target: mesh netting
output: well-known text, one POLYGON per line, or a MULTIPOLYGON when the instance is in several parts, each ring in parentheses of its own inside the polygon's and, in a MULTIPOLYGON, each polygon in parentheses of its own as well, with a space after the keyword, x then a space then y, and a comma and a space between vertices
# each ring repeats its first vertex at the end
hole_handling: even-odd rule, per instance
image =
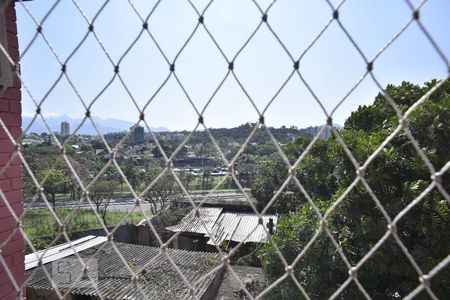
MULTIPOLYGON (((130 266, 112 237, 121 223, 111 229, 106 226, 89 192, 109 169, 116 170, 135 200, 128 214, 139 210, 157 240, 161 254, 182 281, 187 292, 185 297, 196 297, 196 292, 207 277, 218 272, 224 267, 238 280, 246 296, 251 299, 261 299, 285 280, 291 280, 305 298, 310 298, 306 288, 301 284, 294 272, 302 259, 311 249, 319 237, 325 237, 333 247, 348 270, 348 279, 341 283, 330 298, 338 298, 353 282, 360 292, 360 296, 371 300, 371 295, 358 278, 358 272, 390 238, 394 241, 417 274, 418 284, 405 298, 413 298, 423 292, 433 299, 437 299, 431 285, 431 280, 450 264, 450 254, 427 273, 423 272, 397 230, 397 224, 429 194, 437 191, 450 204, 450 196, 443 186, 441 178, 450 167, 449 161, 440 169, 435 168, 422 147, 411 132, 409 121, 412 114, 421 107, 435 91, 445 84, 447 79, 438 81, 429 91, 405 110, 400 108, 378 80, 373 71, 378 59, 413 24, 417 24, 448 70, 449 60, 421 21, 420 12, 426 0, 415 6, 409 1, 405 1, 410 10, 410 18, 398 32, 372 57, 367 56, 341 20, 339 12, 345 0, 336 5, 329 1, 325 1, 329 7, 329 20, 299 56, 292 53, 271 25, 269 15, 276 1, 264 8, 256 1, 251 2, 256 12, 260 14, 260 21, 248 37, 232 55, 226 55, 223 47, 208 27, 208 9, 214 1, 210 1, 204 8, 200 9, 191 1, 187 1, 196 16, 196 26, 172 58, 165 52, 152 32, 151 21, 158 12, 159 0, 147 14, 140 11, 131 0, 125 1, 134 12, 142 27, 119 58, 114 59, 96 32, 96 25, 110 1, 105 1, 90 19, 78 1, 72 0, 74 7, 73 14, 79 14, 85 21, 84 34, 65 58, 59 54, 43 31, 47 18, 55 12, 60 1, 55 1, 43 18, 37 19, 24 1, 15 3, 28 14, 35 23, 36 29, 28 45, 22 45, 21 58, 25 57, 37 40, 41 39, 54 57, 60 70, 56 79, 42 98, 37 98, 20 75, 19 69, 4 47, 0 48, 14 69, 13 75, 20 79, 23 93, 27 94, 36 107, 32 122, 22 131, 27 134, 33 123, 40 119, 44 124, 61 152, 60 159, 68 168, 80 191, 79 204, 87 205, 107 234, 108 243, 97 249, 99 253, 107 248, 116 254, 118 261, 133 279, 129 289, 136 289, 143 299, 149 297, 141 280, 143 271, 158 258, 152 259, 142 266, 130 266), (219 263, 195 281, 190 280, 168 252, 168 246, 179 236, 179 231, 165 241, 158 235, 158 231, 150 221, 149 212, 143 208, 141 198, 167 176, 172 176, 193 209, 201 208, 227 180, 233 181, 256 216, 262 219, 277 201, 288 185, 294 185, 310 205, 315 216, 319 220, 316 230, 304 248, 299 249, 293 261, 287 261, 266 227, 262 226, 285 271, 284 274, 255 295, 235 272, 229 261, 245 243, 240 242, 225 251, 223 247, 215 246, 220 258, 219 263), (362 164, 357 160, 338 129, 333 126, 333 115, 367 77, 380 89, 385 101, 395 112, 399 121, 398 125, 362 164), (314 46, 333 24, 337 25, 365 63, 366 70, 334 108, 328 110, 302 72, 302 60, 305 55, 314 50, 314 46), (431 177, 429 185, 414 199, 394 216, 390 215, 369 184, 366 176, 371 172, 371 164, 389 143, 401 134, 405 134, 418 156, 427 167, 431 177), (85 114, 81 123, 70 135, 75 136, 84 124, 92 124, 109 156, 109 160, 92 179, 81 178, 76 166, 65 151, 69 139, 63 142, 53 133, 42 109, 47 97, 62 80, 67 80, 69 92, 74 93, 83 107, 85 114), (299 79, 321 109, 316 117, 326 124, 293 163, 265 123, 266 111, 274 104, 285 87, 294 78, 299 79), (304 160, 321 137, 325 130, 330 130, 332 135, 354 167, 356 174, 355 178, 326 211, 322 210, 302 183, 302 176, 297 174, 304 160), (328 225, 330 217, 358 185, 363 187, 387 224, 385 233, 356 264, 352 264, 345 250, 328 225), (258 32, 266 28, 274 38, 292 64, 287 77, 267 104, 261 110, 235 69, 237 60, 258 32), (204 113, 221 89, 227 80, 234 80, 245 95, 248 102, 257 114, 254 126, 243 144, 232 158, 228 159, 208 126, 204 113), (266 133, 288 170, 285 180, 264 208, 258 211, 249 193, 242 185, 234 169, 237 162, 261 128, 266 133), (229 172, 199 202, 195 200, 172 165, 175 159, 197 130, 204 130, 212 145, 229 172), (179 57, 199 32, 208 36, 224 62, 223 77, 203 106, 196 104, 177 72, 179 57), (146 117, 151 108, 150 104, 170 80, 174 79, 184 95, 184 101, 195 110, 195 126, 171 154, 166 152, 159 140, 159 135, 153 131, 146 117), (167 72, 158 88, 148 99, 144 105, 140 105, 127 86, 127 79, 121 72, 121 64, 143 37, 148 37, 157 48, 167 65, 167 72), (117 155, 138 126, 143 126, 151 135, 165 163, 161 172, 140 192, 136 192, 117 160, 117 155), (117 83, 124 88, 131 101, 123 101, 122 105, 136 110, 136 122, 132 130, 126 134, 113 146, 109 144, 96 123, 91 108, 113 83, 117 83), (93 99, 84 97, 67 71, 71 59, 81 48, 89 36, 93 37, 111 66, 108 82, 93 99)), ((64 219, 55 212, 51 203, 42 189, 50 174, 39 180, 24 157, 20 138, 16 140, 0 117, 0 126, 14 146, 13 154, 6 165, 0 169, 0 177, 14 161, 19 158, 37 191, 28 207, 41 199, 60 227, 59 235, 51 242, 49 247, 62 240, 74 247, 67 230, 67 221, 75 213, 75 209, 64 219)), ((39 252, 24 230, 22 220, 29 207, 20 215, 16 214, 4 192, 0 189, 0 198, 17 224, 16 228, 0 246, 2 250, 18 231, 23 237, 26 244, 39 260, 43 252, 39 252)), ((61 300, 75 289, 78 281, 61 291, 53 281, 52 274, 40 263, 36 269, 43 270, 61 300)), ((0 254, 0 263, 5 270, 19 297, 24 297, 24 284, 17 283, 4 257, 0 254)), ((104 298, 95 278, 90 278, 99 298, 104 298)), ((75 251, 75 256, 82 266, 88 266, 88 262, 75 251)), ((206 233, 213 236, 207 224, 202 224, 206 233)))

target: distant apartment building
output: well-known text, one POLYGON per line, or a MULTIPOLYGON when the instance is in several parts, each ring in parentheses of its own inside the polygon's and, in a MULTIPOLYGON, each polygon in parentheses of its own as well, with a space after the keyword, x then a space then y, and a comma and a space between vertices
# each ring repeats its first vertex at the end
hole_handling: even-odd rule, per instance
POLYGON ((62 122, 61 123, 61 136, 64 137, 68 137, 70 134, 70 124, 68 122, 64 121, 62 122))
POLYGON ((128 143, 131 145, 137 145, 144 144, 145 139, 144 132, 144 128, 140 126, 132 126, 134 127, 130 127, 130 134, 128 138, 128 143))
POLYGON ((114 133, 110 133, 104 134, 104 137, 106 141, 110 146, 114 146, 120 141, 124 138, 125 134, 124 132, 112 132, 114 133))
POLYGON ((331 129, 327 126, 323 125, 321 126, 312 126, 299 130, 302 131, 307 136, 311 138, 314 138, 322 129, 325 126, 319 138, 324 139, 328 139, 331 133, 331 129))

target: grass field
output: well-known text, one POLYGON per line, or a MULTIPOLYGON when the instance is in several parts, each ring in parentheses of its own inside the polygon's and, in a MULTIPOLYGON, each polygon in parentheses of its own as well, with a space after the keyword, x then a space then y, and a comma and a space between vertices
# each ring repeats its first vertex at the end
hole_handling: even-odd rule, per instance
MULTIPOLYGON (((24 219, 24 229, 27 235, 32 238, 46 236, 55 236, 59 232, 59 228, 57 222, 51 214, 49 210, 30 210, 26 212, 24 219)), ((56 208, 57 216, 66 222, 66 230, 69 234, 73 232, 88 230, 92 229, 101 228, 100 222, 99 221, 92 210, 86 209, 78 209, 73 212, 73 215, 69 216, 73 210, 68 208, 56 208)), ((128 212, 120 211, 111 211, 107 213, 106 218, 107 226, 114 226, 120 223, 136 223, 144 218, 142 212, 138 211, 133 212, 128 215, 128 212)), ((150 211, 146 211, 146 215, 150 215, 150 211)))

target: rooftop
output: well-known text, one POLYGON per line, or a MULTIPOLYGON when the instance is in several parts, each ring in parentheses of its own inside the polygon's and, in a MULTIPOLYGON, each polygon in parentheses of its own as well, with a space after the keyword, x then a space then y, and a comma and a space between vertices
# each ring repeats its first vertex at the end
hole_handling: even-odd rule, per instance
POLYGON ((173 226, 168 227, 167 230, 175 232, 186 232, 203 234, 207 234, 207 230, 210 231, 217 220, 223 209, 224 208, 210 207, 200 207, 198 210, 198 217, 195 213, 195 209, 191 210, 179 223, 173 226))
POLYGON ((276 227, 277 221, 277 215, 266 215, 262 217, 262 224, 259 223, 259 219, 257 215, 252 213, 226 211, 222 208, 214 207, 202 207, 198 209, 198 216, 196 216, 195 209, 192 210, 177 224, 166 229, 175 232, 182 232, 202 234, 210 238, 208 244, 213 245, 215 244, 220 245, 225 241, 230 241, 248 243, 246 242, 264 243, 268 242, 268 230, 267 225, 271 218, 276 227))
MULTIPOLYGON (((176 299, 188 297, 188 288, 168 258, 168 256, 179 269, 190 284, 195 286, 195 297, 200 299, 217 274, 206 274, 219 264, 217 254, 213 253, 195 252, 173 249, 167 249, 163 254, 159 248, 121 243, 112 243, 105 241, 77 252, 90 267, 89 262, 95 262, 97 271, 96 278, 97 290, 89 279, 83 278, 71 288, 70 294, 77 295, 98 296, 99 292, 104 299, 176 299), (137 287, 133 285, 131 278, 132 276, 125 264, 134 272, 139 272, 137 287), (115 246, 120 253, 123 259, 116 253, 115 246)), ((34 267, 27 270, 27 290, 40 291, 54 291, 52 284, 41 267, 34 267)), ((56 259, 52 263, 46 262, 43 266, 52 276, 53 282, 59 282, 58 277, 63 275, 52 273, 52 264, 61 260, 75 257, 72 250, 72 255, 56 259)), ((73 259, 74 266, 71 265, 72 270, 79 268, 81 277, 81 264, 79 260, 73 259)), ((69 287, 57 286, 60 292, 65 293, 69 287)))

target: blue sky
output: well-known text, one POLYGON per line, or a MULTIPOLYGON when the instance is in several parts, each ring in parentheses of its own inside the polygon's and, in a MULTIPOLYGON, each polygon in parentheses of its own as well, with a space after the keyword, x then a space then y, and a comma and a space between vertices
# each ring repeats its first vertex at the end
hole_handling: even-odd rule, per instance
MULTIPOLYGON (((366 64, 335 21, 301 60, 300 70, 304 78, 328 111, 332 110, 365 72, 366 64)), ((292 61, 264 23, 235 61, 235 73, 261 112, 293 70, 292 61)), ((383 86, 389 83, 397 84, 404 80, 420 84, 433 78, 448 77, 448 68, 417 25, 413 23, 374 63, 374 74, 383 86)), ((339 10, 339 18, 369 60, 408 22, 412 13, 405 1, 379 0, 347 0, 339 10)), ((175 72, 195 105, 201 111, 228 71, 227 63, 201 25, 190 42, 176 60, 175 72)), ((278 0, 269 11, 267 20, 294 58, 299 57, 327 23, 333 12, 325 1, 278 0)), ((233 57, 260 22, 261 14, 251 0, 215 0, 205 13, 205 24, 229 60, 233 57)), ((143 107, 170 73, 168 65, 148 34, 144 32, 136 44, 121 61, 120 74, 136 102, 143 107)), ((171 62, 199 21, 195 11, 185 0, 162 0, 148 21, 149 29, 168 58, 171 62)), ((266 124, 278 127, 283 125, 303 127, 325 123, 325 117, 319 106, 297 75, 294 75, 265 113, 266 124)), ((84 100, 89 104, 113 77, 113 67, 91 33, 67 64, 67 74, 84 100)), ((127 1, 109 1, 94 23, 94 29, 113 62, 117 62, 141 31, 142 23, 127 1)), ((147 107, 145 115, 150 126, 163 126, 173 130, 192 129, 197 121, 197 114, 172 75, 167 83, 147 107)), ((230 75, 204 112, 205 124, 210 127, 231 127, 258 120, 258 115, 234 78, 230 75)), ((88 29, 88 25, 72 1, 62 0, 43 24, 43 33, 63 62, 82 39, 88 29)), ((21 59, 21 68, 23 80, 36 100, 41 100, 59 76, 60 66, 40 35, 21 59)), ((92 114, 99 117, 136 121, 140 115, 117 77, 93 105, 92 114)), ((422 21, 446 56, 450 58, 449 19, 450 2, 445 0, 430 0, 422 7, 420 15, 422 21)), ((42 107, 43 113, 49 115, 65 114, 73 118, 84 116, 84 108, 64 77, 48 96, 42 107)), ((368 76, 334 114, 334 122, 341 124, 358 105, 371 103, 379 90, 368 76)), ((35 35, 36 25, 21 4, 16 3, 20 47, 23 51, 35 35)), ((39 0, 24 3, 37 20, 41 20, 55 1, 39 0)), ((105 1, 97 0, 76 0, 90 21, 105 1)), ((156 1, 141 0, 132 2, 142 17, 146 18, 156 1)), ((28 95, 23 92, 23 113, 30 116, 35 108, 28 95)), ((201 12, 208 1, 192 1, 201 12)), ((264 10, 271 1, 256 1, 264 10)))

